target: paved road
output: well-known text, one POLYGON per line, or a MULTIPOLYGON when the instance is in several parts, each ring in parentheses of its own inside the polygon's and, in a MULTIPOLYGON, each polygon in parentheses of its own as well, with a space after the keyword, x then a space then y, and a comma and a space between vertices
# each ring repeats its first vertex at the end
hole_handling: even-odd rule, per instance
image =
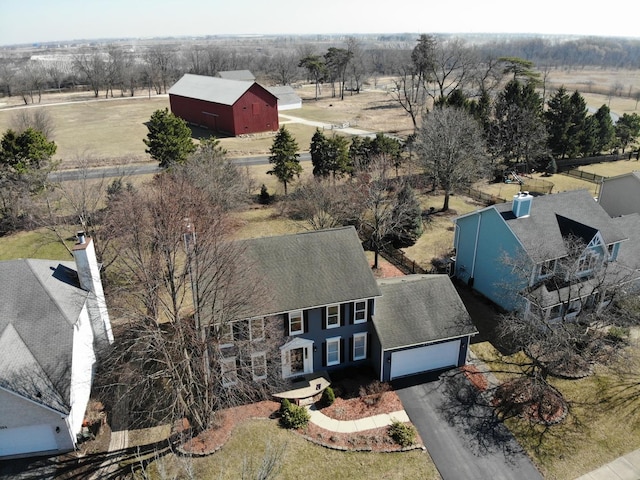
MULTIPOLYGON (((49 173, 49 180, 62 182, 83 179, 91 179, 125 177, 136 175, 154 174, 162 170, 155 164, 143 164, 125 165, 113 167, 102 167, 86 169, 72 169, 49 173)), ((269 163, 268 156, 255 156, 251 157, 243 157, 231 158, 230 161, 239 166, 265 165, 269 163)), ((310 161, 310 153, 302 153, 299 158, 301 162, 310 161)))
POLYGON ((444 480, 514 480, 542 480, 542 476, 522 450, 506 427, 493 416, 493 410, 463 375, 454 371, 437 378, 432 375, 411 380, 418 383, 404 383, 400 381, 394 383, 394 388, 399 396, 409 417, 418 430, 423 441, 441 475, 444 480))

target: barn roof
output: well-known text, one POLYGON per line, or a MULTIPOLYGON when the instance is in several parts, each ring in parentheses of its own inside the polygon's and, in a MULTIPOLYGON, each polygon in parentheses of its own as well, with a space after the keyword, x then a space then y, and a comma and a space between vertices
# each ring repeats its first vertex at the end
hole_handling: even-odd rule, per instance
POLYGON ((219 71, 217 76, 224 79, 240 81, 251 81, 251 82, 255 81, 255 77, 250 70, 232 70, 230 71, 219 71))
POLYGON ((186 74, 172 86, 169 91, 169 95, 173 95, 191 98, 231 106, 246 92, 250 89, 255 82, 232 80, 214 77, 190 74, 186 74))

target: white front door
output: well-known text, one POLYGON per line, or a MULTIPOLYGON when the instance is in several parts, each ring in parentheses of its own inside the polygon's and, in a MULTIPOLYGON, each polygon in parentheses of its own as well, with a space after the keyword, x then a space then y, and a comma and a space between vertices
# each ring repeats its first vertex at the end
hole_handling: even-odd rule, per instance
POLYGON ((286 378, 301 375, 313 372, 313 341, 298 337, 281 347, 282 365, 282 370, 283 378, 286 378))

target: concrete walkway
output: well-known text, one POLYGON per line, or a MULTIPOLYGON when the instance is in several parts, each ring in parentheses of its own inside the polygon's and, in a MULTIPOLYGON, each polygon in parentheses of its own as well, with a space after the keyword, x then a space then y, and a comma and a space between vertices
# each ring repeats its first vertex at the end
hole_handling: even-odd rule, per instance
POLYGON ((387 414, 381 414, 356 420, 342 421, 330 418, 318 411, 313 404, 312 406, 307 407, 311 416, 310 421, 319 427, 331 431, 341 433, 350 433, 363 431, 383 427, 390 425, 395 421, 406 422, 410 422, 407 413, 403 410, 398 411, 387 414))
POLYGON ((578 478, 577 480, 636 480, 640 479, 640 449, 638 449, 618 458, 611 462, 597 469, 578 478))

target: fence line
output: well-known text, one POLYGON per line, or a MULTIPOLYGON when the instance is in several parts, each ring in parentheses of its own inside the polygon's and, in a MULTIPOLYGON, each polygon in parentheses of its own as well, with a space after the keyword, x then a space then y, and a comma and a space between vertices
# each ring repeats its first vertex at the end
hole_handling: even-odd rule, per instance
POLYGON ((561 172, 561 174, 577 178, 596 184, 600 184, 605 179, 609 177, 607 177, 588 172, 576 169, 572 169, 567 171, 561 172))
POLYGON ((408 257, 401 251, 389 246, 384 250, 380 252, 380 255, 388 261, 397 267, 406 274, 422 274, 433 273, 430 271, 426 270, 408 257))

